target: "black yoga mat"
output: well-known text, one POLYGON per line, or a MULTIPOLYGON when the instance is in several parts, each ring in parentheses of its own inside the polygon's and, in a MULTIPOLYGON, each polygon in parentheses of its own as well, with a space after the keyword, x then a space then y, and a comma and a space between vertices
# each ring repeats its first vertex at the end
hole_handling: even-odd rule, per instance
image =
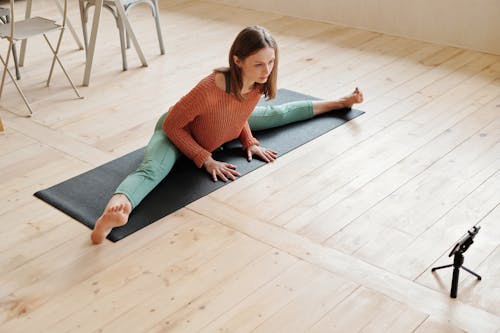
MULTIPOLYGON (((67 214, 92 229, 95 222, 102 212, 117 186, 126 176, 137 168, 143 157, 144 147, 124 156, 47 189, 36 192, 35 196, 67 214)), ((127 224, 121 227, 114 228, 107 238, 112 241, 117 241, 225 185, 222 181, 214 182, 204 169, 198 169, 193 162, 184 157, 177 162, 170 173, 133 211, 127 224)), ((282 155, 362 114, 362 111, 345 109, 326 114, 306 121, 268 130, 254 132, 254 136, 260 141, 261 145, 275 150, 282 155)), ((255 158, 250 162, 247 161, 240 143, 236 140, 226 144, 212 155, 215 159, 234 164, 242 176, 261 166, 265 163, 255 158)), ((284 89, 279 89, 276 99, 268 102, 261 100, 260 104, 277 104, 304 99, 317 100, 316 98, 284 89)))

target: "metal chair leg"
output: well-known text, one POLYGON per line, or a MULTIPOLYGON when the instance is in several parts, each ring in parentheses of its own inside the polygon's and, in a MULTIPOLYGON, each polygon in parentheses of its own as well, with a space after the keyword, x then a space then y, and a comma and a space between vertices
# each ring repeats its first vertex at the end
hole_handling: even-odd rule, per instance
MULTIPOLYGON (((160 53, 163 55, 165 54, 165 50, 164 45, 161 29, 161 26, 159 16, 159 8, 158 1, 156 0, 149 0, 147 1, 143 1, 143 2, 148 4, 151 8, 153 17, 154 17, 155 21, 155 27, 156 27, 159 44, 160 49, 160 53)), ((130 5, 125 8, 124 8, 126 15, 128 11, 128 10, 134 6, 135 5, 130 5)), ((130 40, 127 33, 127 48, 130 48, 130 40)))
MULTIPOLYGON (((84 47, 81 42, 71 22, 72 21, 67 20, 66 23, 67 28, 68 28, 72 35, 75 42, 80 50, 84 49, 84 47)), ((59 0, 54 0, 54 2, 56 5, 59 11, 63 14, 64 10, 59 0)))
MULTIPOLYGON (((43 34, 44 37, 49 47, 53 53, 54 56, 53 61, 53 65, 56 60, 58 62, 65 75, 76 94, 78 98, 84 98, 80 95, 78 90, 69 76, 58 56, 58 52, 64 29, 62 29, 58 42, 57 49, 56 47, 55 51, 45 34, 43 34)), ((52 65, 48 80, 47 81, 47 87, 49 84, 53 69, 52 65)))
MULTIPOLYGON (((0 60, 4 66, 4 70, 2 75, 2 79, 0 85, 0 99, 2 94, 5 81, 5 76, 7 73, 10 77, 14 85, 21 96, 23 100, 29 111, 29 116, 33 115, 33 111, 30 104, 16 80, 8 68, 9 57, 8 53, 5 62, 2 56, 0 54, 0 60)), ((9 44, 9 51, 11 50, 12 44, 12 42, 10 46, 9 44)))
POLYGON ((87 52, 88 46, 88 41, 87 22, 88 18, 87 13, 88 8, 84 4, 84 0, 79 0, 80 14, 82 30, 83 34, 84 46, 85 52, 87 52))
MULTIPOLYGON (((15 44, 13 44, 12 47, 12 51, 13 59, 15 67, 16 79, 18 80, 22 79, 21 78, 19 67, 18 58, 15 44)), ((10 15, 5 15, 5 20, 2 19, 3 23, 7 24, 10 23, 10 15)))
POLYGON ((159 9, 158 2, 157 0, 153 0, 154 4, 154 9, 153 11, 155 19, 155 23, 158 37, 160 49, 161 54, 164 55, 165 53, 164 43, 163 40, 161 28, 159 16, 159 9))
POLYGON ((16 79, 19 80, 21 79, 20 71, 19 66, 18 59, 17 55, 16 46, 14 43, 12 47, 12 52, 15 69, 16 79))
POLYGON ((119 31, 120 43, 122 58, 122 67, 125 72, 128 68, 127 57, 126 52, 125 31, 125 27, 122 21, 118 15, 116 17, 116 21, 117 27, 119 31))

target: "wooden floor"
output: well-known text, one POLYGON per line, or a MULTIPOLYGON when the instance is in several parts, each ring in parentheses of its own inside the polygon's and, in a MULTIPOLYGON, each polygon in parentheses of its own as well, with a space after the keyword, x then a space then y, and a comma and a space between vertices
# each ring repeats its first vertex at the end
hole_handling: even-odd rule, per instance
MULTIPOLYGON (((122 72, 117 32, 110 14, 104 11, 90 87, 79 87, 85 99, 77 101, 58 67, 50 89, 42 84, 49 70, 49 52, 43 40, 30 42, 21 83, 36 112, 32 118, 22 117, 27 112, 9 80, 0 107, 5 132, 0 137, 0 332, 429 332, 500 332, 500 56, 496 56, 333 25, 218 5, 205 1, 160 1, 167 56, 160 56, 153 23, 146 6, 131 12, 131 19, 150 66, 143 69, 135 53, 129 50, 129 71, 122 72), (364 115, 303 146, 117 243, 89 244, 89 229, 32 196, 34 192, 89 170, 146 144, 157 118, 212 69, 226 64, 227 51, 236 33, 246 25, 263 24, 273 32, 280 46, 279 86, 324 98, 341 97, 358 85, 365 93, 364 115), (482 282, 462 270, 457 300, 449 299, 451 269, 431 273, 431 267, 451 263, 448 253, 453 243, 477 222, 483 227, 465 256, 465 266, 483 275, 482 282)), ((84 56, 67 33, 63 43, 62 60, 79 86, 83 77, 84 56)), ((55 14, 50 1, 44 0, 47 6, 34 5, 34 13, 55 14)), ((80 32, 77 3, 71 1, 70 18, 80 32)), ((22 13, 24 1, 15 2, 22 13)))

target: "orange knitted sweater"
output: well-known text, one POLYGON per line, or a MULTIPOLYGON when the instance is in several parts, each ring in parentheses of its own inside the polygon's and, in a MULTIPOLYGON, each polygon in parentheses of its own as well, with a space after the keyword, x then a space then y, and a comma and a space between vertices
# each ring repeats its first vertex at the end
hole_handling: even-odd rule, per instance
POLYGON ((206 160, 210 157, 212 152, 223 144, 236 138, 240 140, 244 149, 259 142, 253 137, 247 120, 261 97, 260 91, 256 89, 246 95, 244 100, 240 101, 233 94, 229 94, 217 87, 215 81, 215 71, 202 80, 186 95, 179 100, 175 105, 171 107, 163 123, 163 130, 174 145, 200 168, 206 160))

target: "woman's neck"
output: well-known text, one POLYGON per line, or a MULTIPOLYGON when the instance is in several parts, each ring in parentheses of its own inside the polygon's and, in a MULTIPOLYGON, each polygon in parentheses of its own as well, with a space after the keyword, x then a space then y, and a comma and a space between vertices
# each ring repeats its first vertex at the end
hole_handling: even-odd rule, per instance
POLYGON ((251 92, 255 87, 255 82, 251 81, 252 82, 243 82, 243 85, 241 90, 241 94, 246 94, 251 92))

